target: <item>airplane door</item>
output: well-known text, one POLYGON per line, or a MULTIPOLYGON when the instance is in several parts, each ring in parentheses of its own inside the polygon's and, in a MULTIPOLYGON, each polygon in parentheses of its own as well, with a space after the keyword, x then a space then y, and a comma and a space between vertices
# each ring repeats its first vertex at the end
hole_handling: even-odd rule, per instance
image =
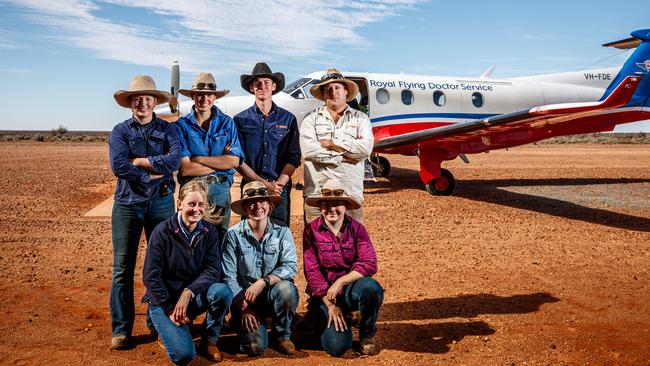
POLYGON ((359 88, 359 93, 355 99, 348 104, 353 108, 361 111, 365 113, 370 117, 370 108, 368 84, 367 80, 365 78, 355 77, 349 77, 349 79, 355 82, 359 88))

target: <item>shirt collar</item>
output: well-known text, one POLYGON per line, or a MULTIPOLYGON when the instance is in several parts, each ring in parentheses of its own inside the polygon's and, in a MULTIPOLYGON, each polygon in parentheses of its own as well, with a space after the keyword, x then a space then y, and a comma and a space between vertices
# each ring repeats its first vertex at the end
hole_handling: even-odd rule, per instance
MULTIPOLYGON (((322 215, 320 215, 317 220, 316 225, 317 223, 317 230, 322 232, 323 231, 331 231, 325 222, 325 221, 322 215)), ((343 232, 345 228, 346 228, 351 225, 351 220, 349 216, 345 214, 343 223, 341 227, 340 232, 343 232)))
POLYGON ((203 227, 202 221, 200 221, 192 232, 190 232, 188 227, 185 224, 182 219, 181 212, 179 211, 177 215, 177 221, 178 219, 179 226, 184 235, 189 238, 192 235, 196 233, 202 231, 203 227))
MULTIPOLYGON (((277 110, 277 106, 273 101, 272 104, 271 108, 269 112, 269 115, 277 110)), ((254 101, 253 107, 256 113, 262 115, 262 113, 255 102, 254 101)))
MULTIPOLYGON (((197 124, 196 119, 196 113, 193 104, 192 107, 190 111, 185 117, 189 119, 193 124, 197 124)), ((216 120, 221 112, 216 105, 212 105, 211 110, 211 121, 216 120)))

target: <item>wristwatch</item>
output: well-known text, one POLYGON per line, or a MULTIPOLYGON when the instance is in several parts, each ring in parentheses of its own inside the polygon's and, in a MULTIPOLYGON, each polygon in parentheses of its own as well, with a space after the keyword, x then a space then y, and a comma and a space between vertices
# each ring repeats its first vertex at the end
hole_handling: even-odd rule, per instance
POLYGON ((271 280, 269 276, 266 276, 262 277, 263 282, 264 280, 265 286, 265 287, 269 287, 271 283, 271 280))

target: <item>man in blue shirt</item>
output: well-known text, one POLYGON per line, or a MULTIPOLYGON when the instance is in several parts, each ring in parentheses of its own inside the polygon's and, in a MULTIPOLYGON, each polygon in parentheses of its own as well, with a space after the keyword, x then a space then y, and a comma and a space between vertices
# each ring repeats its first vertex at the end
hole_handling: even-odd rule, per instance
MULTIPOLYGON (((128 90, 118 90, 113 96, 120 106, 131 109, 132 117, 114 127, 109 140, 109 156, 112 171, 117 178, 111 221, 114 256, 112 282, 110 296, 110 310, 112 326, 111 348, 116 349, 126 349, 132 346, 131 336, 135 315, 133 282, 139 243, 143 228, 148 242, 156 224, 174 215, 175 210, 173 195, 175 184, 172 173, 179 168, 181 148, 176 129, 172 125, 157 117, 153 111, 156 105, 167 102, 171 97, 169 93, 157 90, 152 78, 145 75, 138 75, 132 79, 128 90)), ((154 328, 147 315, 149 329, 154 328)))
POLYGON ((209 204, 211 212, 206 215, 206 221, 211 222, 210 217, 220 217, 220 221, 212 222, 218 226, 221 239, 230 225, 230 187, 233 182, 234 168, 238 167, 244 157, 235 125, 232 119, 219 110, 214 104, 217 99, 227 94, 228 90, 217 91, 215 79, 211 73, 202 72, 194 79, 191 90, 181 89, 177 92, 193 99, 194 105, 191 112, 179 119, 176 123, 182 147, 181 164, 178 179, 181 186, 190 180, 197 177, 204 177, 208 186, 209 204))
POLYGON ((243 89, 255 95, 255 104, 234 117, 245 154, 245 160, 238 169, 243 178, 241 186, 250 181, 261 181, 272 194, 281 195, 282 201, 273 211, 271 218, 280 224, 288 226, 290 218, 290 203, 291 177, 295 169, 300 165, 301 159, 298 128, 295 116, 288 111, 277 106, 272 100, 272 95, 284 89, 284 75, 280 73, 273 73, 266 63, 257 63, 250 75, 241 75, 241 84, 243 89))

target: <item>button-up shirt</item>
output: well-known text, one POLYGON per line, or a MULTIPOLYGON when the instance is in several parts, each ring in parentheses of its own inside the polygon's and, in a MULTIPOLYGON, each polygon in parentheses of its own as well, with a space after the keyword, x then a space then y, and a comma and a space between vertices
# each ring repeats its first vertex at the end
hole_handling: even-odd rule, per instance
MULTIPOLYGON (((213 106, 210 124, 207 133, 197 122, 195 112, 193 107, 191 112, 179 119, 175 124, 177 128, 182 147, 181 157, 206 156, 214 157, 225 155, 230 155, 239 157, 239 165, 244 157, 237 131, 233 120, 227 115, 222 112, 215 106, 213 106), (227 146, 229 146, 229 152, 223 154, 227 146)), ((212 174, 227 175, 230 184, 233 183, 234 168, 225 170, 219 170, 212 174)))
POLYGON ((265 119, 256 104, 233 117, 239 133, 240 140, 243 147, 246 162, 256 174, 265 179, 273 181, 277 180, 286 164, 290 164, 296 167, 300 165, 301 160, 298 129, 296 118, 293 114, 273 103, 268 115, 265 119))
POLYGON ((175 186, 172 174, 179 168, 181 147, 176 129, 172 125, 161 119, 157 118, 154 113, 153 120, 144 126, 131 117, 113 128, 109 141, 109 157, 112 171, 118 179, 114 197, 115 203, 128 205, 148 200, 159 195, 162 183, 173 193, 175 186), (136 158, 147 158, 156 172, 162 174, 163 178, 150 180, 150 171, 133 165, 131 161, 136 158))
POLYGON ((367 115, 348 106, 339 120, 336 124, 324 105, 306 115, 300 126, 300 147, 305 160, 304 175, 305 180, 304 185, 303 196, 307 197, 318 194, 323 184, 330 179, 337 179, 342 183, 347 194, 356 199, 359 203, 363 202, 364 161, 372 151, 374 140, 371 123, 367 115), (337 145, 347 150, 342 153, 322 147, 319 140, 330 139, 337 145), (343 161, 343 156, 353 159, 357 162, 353 164, 343 161))
POLYGON ((303 233, 303 257, 305 274, 308 284, 307 291, 310 295, 320 297, 324 296, 331 285, 338 279, 354 270, 366 277, 372 277, 377 271, 377 258, 370 238, 364 226, 356 220, 346 215, 338 236, 333 233, 327 226, 322 216, 307 224, 303 233))
POLYGON ((227 230, 223 248, 222 267, 225 282, 229 287, 235 296, 244 291, 260 278, 273 274, 283 280, 289 280, 295 277, 297 270, 297 255, 292 235, 288 227, 274 224, 269 220, 263 237, 261 241, 257 240, 250 227, 246 218, 227 230))

